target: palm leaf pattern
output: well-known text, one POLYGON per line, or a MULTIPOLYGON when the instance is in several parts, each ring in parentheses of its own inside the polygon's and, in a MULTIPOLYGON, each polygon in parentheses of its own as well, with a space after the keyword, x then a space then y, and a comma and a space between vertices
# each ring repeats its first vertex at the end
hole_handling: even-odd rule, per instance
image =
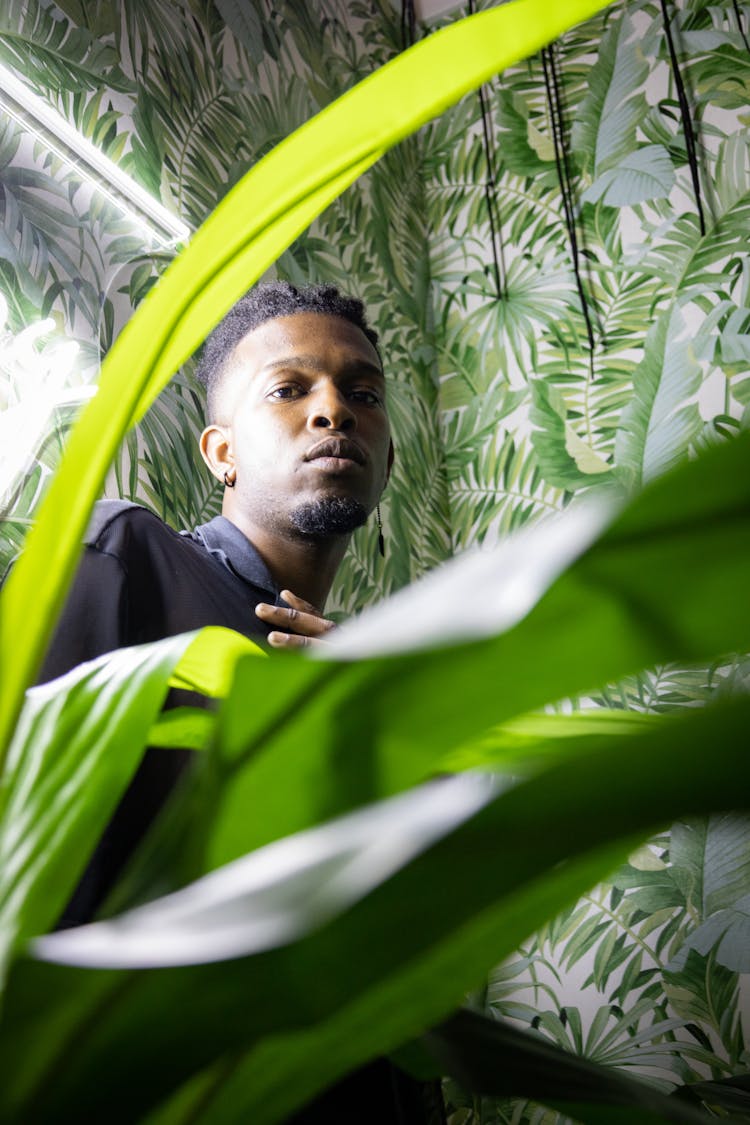
POLYGON ((118 65, 118 54, 114 45, 98 38, 97 29, 60 18, 55 6, 39 2, 27 3, 23 0, 7 0, 0 16, 0 60, 19 69, 35 88, 55 93, 75 87, 95 89, 105 84, 115 90, 126 89, 129 85, 118 65))
MULTIPOLYGON (((298 284, 327 279, 362 296, 380 330, 398 458, 382 507, 388 552, 379 558, 374 523, 357 532, 338 576, 328 611, 339 621, 413 580, 453 554, 555 513, 581 493, 607 488, 631 489, 707 443, 721 441, 750 421, 750 162, 746 4, 692 0, 669 6, 682 78, 690 98, 706 224, 701 235, 675 81, 656 0, 621 0, 556 44, 562 140, 573 199, 573 232, 566 226, 551 109, 541 58, 531 58, 485 87, 488 146, 479 97, 470 96, 395 150, 348 190, 280 259, 273 272, 298 284), (571 234, 576 236, 582 293, 577 289, 571 234), (590 353, 583 299, 595 336, 590 353)), ((0 58, 194 228, 248 168, 308 117, 402 48, 400 14, 388 0, 322 0, 313 7, 298 0, 116 0, 8 0, 0 17, 0 58)), ((663 1085, 723 1077, 748 1068, 739 1003, 748 973, 742 936, 750 880, 750 829, 736 817, 678 825, 635 853, 623 869, 535 936, 470 999, 479 1010, 529 1026, 567 1048, 616 1067, 641 1068, 663 1085)), ((78 381, 91 379, 96 362, 171 258, 99 197, 82 191, 69 167, 45 153, 16 125, 0 116, 0 283, 13 333, 49 314, 82 351, 78 381)), ((220 494, 197 457, 193 436, 201 424, 203 397, 189 363, 125 442, 108 480, 107 494, 138 498, 178 528, 204 521, 219 511, 220 494)), ((748 682, 748 660, 736 655, 711 668, 659 667, 589 698, 561 701, 559 709, 605 707, 652 713, 701 705, 748 682)), ((62 415, 2 514, 1 566, 17 552, 66 436, 62 415)), ((543 1107, 474 1097, 450 1084, 452 1123, 563 1121, 543 1107)))

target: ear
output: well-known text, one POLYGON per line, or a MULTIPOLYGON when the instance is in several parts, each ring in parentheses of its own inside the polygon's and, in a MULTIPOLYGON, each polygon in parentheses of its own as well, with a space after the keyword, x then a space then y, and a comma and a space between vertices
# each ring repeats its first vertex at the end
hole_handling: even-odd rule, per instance
POLYGON ((235 470, 230 428, 211 423, 203 431, 199 440, 199 446, 201 454, 212 475, 219 481, 223 483, 225 474, 233 475, 235 470))

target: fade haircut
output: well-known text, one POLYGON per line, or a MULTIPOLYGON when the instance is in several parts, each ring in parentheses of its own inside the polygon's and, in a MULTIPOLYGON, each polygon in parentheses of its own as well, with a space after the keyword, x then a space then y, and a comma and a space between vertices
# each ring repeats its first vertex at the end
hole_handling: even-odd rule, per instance
POLYGON ((235 348, 246 335, 267 321, 304 312, 313 312, 346 319, 356 326, 374 346, 382 365, 382 360, 378 346, 378 334, 367 322, 364 304, 361 300, 341 294, 334 285, 320 284, 298 288, 286 282, 271 282, 258 285, 237 302, 206 339, 196 373, 207 390, 207 411, 209 422, 217 421, 216 410, 218 404, 219 390, 228 360, 235 348))

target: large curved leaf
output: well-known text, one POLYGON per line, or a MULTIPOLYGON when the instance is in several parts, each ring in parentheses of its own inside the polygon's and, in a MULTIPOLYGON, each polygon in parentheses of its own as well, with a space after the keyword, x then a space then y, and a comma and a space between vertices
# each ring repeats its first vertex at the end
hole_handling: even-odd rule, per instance
POLYGON ((94 1118, 106 1105, 109 1121, 129 1121, 209 1063, 266 1035, 290 1031, 301 1037, 296 1051, 284 1038, 268 1041, 252 1058, 242 1117, 259 1123, 280 1120, 299 1102, 344 1069, 399 1044, 448 1013, 485 971, 551 913, 605 873, 620 849, 668 818, 736 804, 750 704, 744 700, 660 721, 658 729, 622 739, 606 753, 593 751, 577 756, 500 795, 467 778, 444 779, 396 800, 266 848, 169 899, 118 919, 45 938, 37 948, 45 956, 81 965, 91 962, 85 951, 95 937, 101 951, 94 963, 128 966, 135 946, 153 967, 149 971, 84 969, 19 962, 11 974, 0 1038, 7 1074, 1 1120, 17 1122, 80 1111, 83 1103, 94 1118), (333 839, 341 861, 331 882, 331 867, 310 868, 311 846, 320 838, 333 839), (259 950, 238 960, 186 967, 191 934, 203 959, 259 950), (180 910, 179 948, 164 942, 164 910, 180 910), (376 884, 364 899, 351 873, 362 863, 376 884), (417 812, 428 833, 419 842, 409 828, 417 812), (391 855, 378 876, 367 855, 391 855), (385 808, 392 810, 393 839, 382 829, 385 808), (333 908, 321 929, 320 902, 333 908), (545 824, 545 833, 527 831, 537 820, 545 824), (459 792, 469 795, 446 816, 459 792), (709 759, 702 751, 708 742, 715 748, 709 759))
POLYGON ((464 1088, 483 1095, 504 1096, 525 1096, 552 1106, 562 1113, 591 1125, 629 1125, 637 1117, 638 1125, 662 1125, 665 1121, 707 1123, 713 1120, 684 1101, 671 1099, 647 1084, 636 1081, 613 1069, 604 1069, 588 1059, 563 1051, 541 1038, 469 1011, 461 1011, 425 1036, 422 1041, 441 1063, 443 1072, 459 1080, 464 1088))
POLYGON ((123 649, 78 666, 63 677, 30 690, 11 744, 0 802, 0 976, 13 947, 41 929, 51 928, 74 890, 87 861, 141 759, 150 731, 171 685, 211 695, 226 693, 237 655, 260 651, 246 638, 225 629, 210 627, 199 632, 174 636, 152 644, 123 649))

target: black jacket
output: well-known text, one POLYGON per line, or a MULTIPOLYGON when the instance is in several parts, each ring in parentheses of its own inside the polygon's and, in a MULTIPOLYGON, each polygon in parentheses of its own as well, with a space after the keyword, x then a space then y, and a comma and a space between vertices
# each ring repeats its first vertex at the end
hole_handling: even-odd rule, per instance
MULTIPOLYGON (((190 532, 177 533, 146 509, 125 501, 100 501, 88 530, 78 571, 43 664, 40 682, 55 678, 81 662, 121 647, 152 641, 209 625, 227 626, 262 644, 271 628, 253 613, 258 602, 285 605, 277 587, 256 549, 236 526, 221 516, 190 532)), ((73 926, 91 920, 192 758, 189 750, 149 749, 101 840, 74 895, 58 926, 73 926)), ((385 1059, 377 1059, 338 1082, 289 1120, 289 1125, 440 1125, 445 1120, 438 1086, 417 1083, 385 1059)), ((185 693, 171 692, 167 705, 198 701, 185 693)))

